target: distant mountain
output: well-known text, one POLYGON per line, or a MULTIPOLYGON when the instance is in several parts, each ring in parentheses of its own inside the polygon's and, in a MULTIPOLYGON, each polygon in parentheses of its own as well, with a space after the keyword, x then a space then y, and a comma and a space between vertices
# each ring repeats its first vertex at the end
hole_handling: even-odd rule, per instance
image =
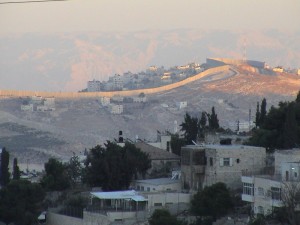
POLYGON ((242 58, 245 52, 248 59, 265 61, 272 66, 283 66, 287 68, 295 68, 300 67, 300 32, 290 33, 276 30, 260 31, 199 30, 184 29, 186 30, 158 31, 145 31, 130 33, 99 33, 31 34, 4 36, 0 37, 0 89, 34 90, 45 91, 77 91, 85 88, 88 80, 94 79, 106 80, 110 76, 116 73, 122 74, 127 71, 136 72, 144 70, 151 65, 163 66, 167 68, 171 66, 185 64, 191 62, 203 63, 207 57, 219 57, 242 58))

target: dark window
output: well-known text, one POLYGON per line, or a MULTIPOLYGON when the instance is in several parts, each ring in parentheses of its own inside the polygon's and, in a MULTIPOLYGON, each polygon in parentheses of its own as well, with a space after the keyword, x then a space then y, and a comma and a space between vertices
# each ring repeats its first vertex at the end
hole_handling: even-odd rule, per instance
POLYGON ((213 159, 214 158, 210 157, 210 166, 213 166, 213 159))
POLYGON ((182 155, 181 160, 182 165, 190 165, 190 152, 188 151, 182 151, 182 155))
POLYGON ((236 158, 236 162, 239 163, 240 161, 239 157, 237 160, 236 158))

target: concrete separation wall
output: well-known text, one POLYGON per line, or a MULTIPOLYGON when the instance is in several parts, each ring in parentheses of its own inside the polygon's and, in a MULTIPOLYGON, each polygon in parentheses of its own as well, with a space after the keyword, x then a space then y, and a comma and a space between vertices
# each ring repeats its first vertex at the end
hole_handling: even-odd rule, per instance
POLYGON ((124 96, 134 96, 138 95, 143 92, 145 94, 153 94, 170 90, 183 86, 189 83, 193 82, 206 76, 210 74, 218 73, 219 72, 226 71, 230 69, 230 65, 224 65, 206 70, 194 76, 188 78, 179 82, 159 87, 153 88, 133 90, 122 91, 100 92, 79 92, 81 93, 75 92, 49 92, 27 91, 5 90, 0 90, 0 97, 18 97, 35 96, 33 95, 45 97, 65 98, 69 98, 73 99, 78 98, 90 98, 103 97, 124 96))

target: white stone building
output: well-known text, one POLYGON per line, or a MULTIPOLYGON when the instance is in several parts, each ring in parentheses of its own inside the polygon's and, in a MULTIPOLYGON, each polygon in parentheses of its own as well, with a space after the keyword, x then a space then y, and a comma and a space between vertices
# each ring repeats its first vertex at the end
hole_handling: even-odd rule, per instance
POLYGON ((242 200, 250 203, 254 214, 260 214, 267 215, 272 214, 275 208, 284 206, 283 197, 285 195, 290 195, 291 188, 300 190, 300 162, 294 162, 281 162, 281 170, 279 174, 266 175, 246 176, 242 176, 243 187, 242 200))
POLYGON ((110 113, 113 114, 122 114, 123 112, 123 105, 119 105, 111 104, 109 106, 110 113))
POLYGON ((100 100, 102 106, 108 106, 110 103, 110 98, 108 97, 101 97, 100 100))
POLYGON ((179 101, 181 102, 176 102, 176 106, 178 109, 182 109, 187 107, 187 101, 179 101))
POLYGON ((24 111, 28 111, 33 112, 34 111, 34 107, 33 104, 22 104, 21 106, 21 110, 24 111))
POLYGON ((181 151, 181 177, 183 188, 193 191, 199 190, 205 186, 209 186, 218 182, 223 182, 230 188, 234 189, 242 187, 242 184, 240 178, 243 172, 259 171, 265 168, 266 151, 265 148, 241 145, 204 145, 200 146, 192 145, 184 146, 181 151))
POLYGON ((97 92, 101 90, 101 82, 98 80, 91 80, 93 81, 88 81, 87 84, 87 91, 90 92, 97 92))

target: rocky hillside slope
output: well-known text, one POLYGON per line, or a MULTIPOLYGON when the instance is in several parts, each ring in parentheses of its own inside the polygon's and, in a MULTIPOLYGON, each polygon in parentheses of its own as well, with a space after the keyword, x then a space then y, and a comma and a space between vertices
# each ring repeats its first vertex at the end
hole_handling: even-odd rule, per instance
POLYGON ((103 142, 117 138, 118 131, 122 130, 125 138, 134 139, 137 135, 142 139, 155 141, 157 130, 163 131, 165 130, 174 131, 176 121, 178 125, 182 122, 184 115, 187 111, 197 116, 202 111, 210 111, 214 105, 222 127, 228 127, 230 122, 241 121, 247 121, 249 116, 249 108, 252 112, 252 119, 254 119, 256 103, 266 97, 268 106, 277 105, 279 101, 289 101, 294 99, 300 88, 300 77, 293 74, 285 74, 265 75, 247 71, 234 66, 235 74, 231 69, 215 74, 211 74, 184 86, 164 92, 147 96, 148 103, 124 103, 124 113, 120 115, 112 115, 102 106, 97 98, 74 100, 68 100, 56 99, 56 110, 52 112, 26 112, 19 110, 23 98, 6 98, 0 99, 0 145, 5 146, 12 152, 12 156, 17 156, 19 161, 26 164, 27 162, 40 164, 44 162, 51 156, 66 158, 72 154, 81 152, 103 142), (178 109, 175 103, 180 101, 188 101, 188 108, 178 109))

